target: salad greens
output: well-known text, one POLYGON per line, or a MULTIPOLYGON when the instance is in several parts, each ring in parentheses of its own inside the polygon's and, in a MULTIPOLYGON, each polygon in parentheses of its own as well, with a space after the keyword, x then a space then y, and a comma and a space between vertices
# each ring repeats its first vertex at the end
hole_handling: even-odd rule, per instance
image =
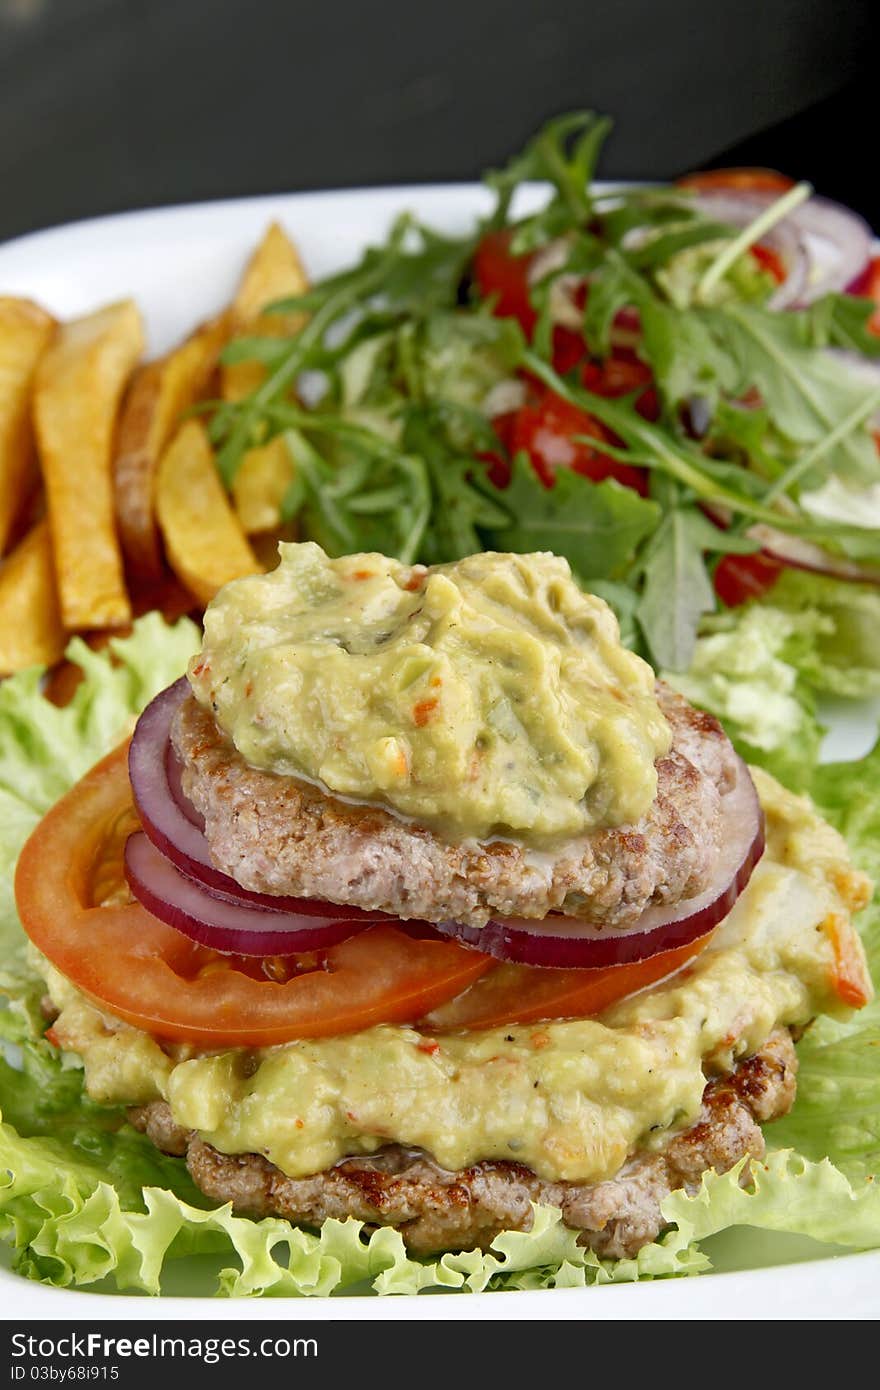
MULTIPOLYGON (((0 987, 9 1005, 0 1011, 0 1239, 11 1247, 18 1272, 61 1287, 108 1287, 155 1294, 172 1279, 176 1260, 191 1255, 210 1257, 215 1292, 224 1296, 312 1296, 337 1292, 416 1293, 425 1289, 470 1291, 577 1286, 700 1273, 711 1268, 711 1254, 699 1242, 736 1225, 799 1233, 838 1246, 863 1249, 880 1244, 880 1190, 866 1179, 880 1161, 880 1091, 874 1058, 880 1035, 880 1003, 872 1004, 848 1023, 821 1019, 800 1044, 801 1068, 797 1103, 790 1116, 770 1129, 771 1142, 782 1145, 753 1169, 746 1189, 740 1186, 741 1166, 722 1177, 708 1172, 694 1197, 674 1192, 662 1206, 671 1230, 632 1260, 605 1261, 581 1247, 553 1208, 537 1208, 530 1233, 503 1233, 488 1252, 470 1251, 420 1261, 407 1255, 399 1232, 384 1228, 367 1237, 360 1222, 327 1220, 317 1235, 275 1218, 251 1220, 214 1207, 194 1188, 182 1159, 165 1157, 125 1122, 123 1111, 96 1105, 83 1093, 81 1067, 44 1040, 38 1002, 44 987, 28 965, 24 939, 8 889, 0 906, 0 987)), ((0 688, 0 851, 5 889, 20 847, 35 822, 62 790, 114 744, 156 689, 179 675, 198 638, 186 619, 169 629, 152 614, 136 623, 134 635, 97 655, 76 639, 69 652, 86 673, 72 704, 59 711, 42 696, 37 672, 14 676, 0 688)), ((866 763, 823 767, 811 787, 824 814, 845 833, 861 866, 880 873, 880 746, 866 763)), ((880 907, 865 913, 865 942, 875 967, 880 967, 880 907)))
POLYGON ((228 346, 226 361, 259 360, 267 369, 262 385, 240 402, 213 403, 210 427, 223 479, 230 485, 246 449, 282 433, 296 474, 283 508, 283 517, 333 553, 377 547, 408 561, 444 562, 476 548, 529 549, 548 544, 565 554, 582 581, 606 583, 637 644, 659 667, 688 667, 701 620, 719 607, 711 577, 720 557, 759 550, 750 527, 757 522, 839 556, 880 566, 880 529, 852 523, 862 491, 880 483, 880 458, 870 423, 880 409, 880 378, 855 368, 880 354, 880 340, 867 329, 871 303, 830 293, 805 307, 782 311, 771 307, 777 280, 750 251, 754 242, 811 192, 805 184, 784 193, 745 229, 728 226, 703 213, 697 196, 683 188, 596 188, 593 175, 610 122, 588 111, 553 119, 506 167, 486 175, 496 203, 484 222, 458 238, 439 235, 405 215, 357 264, 274 308, 310 315, 294 338, 243 338, 228 346), (504 421, 548 395, 580 412, 600 459, 648 470, 650 501, 600 468, 553 466, 554 477, 543 476, 528 442, 504 440, 504 421), (656 411, 646 411, 638 390, 587 390, 583 367, 621 360, 644 367, 657 395, 656 411), (502 274, 500 297, 481 270, 485 247, 520 258, 521 303, 514 303, 502 274), (831 479, 850 503, 838 516, 801 504, 831 479), (538 181, 550 190, 543 208, 517 217, 523 185, 538 181), (572 363, 557 353, 560 332, 581 346, 572 363))
POLYGON ((750 762, 758 762, 796 791, 812 787, 824 730, 817 713, 817 697, 863 697, 880 695, 880 590, 870 587, 790 569, 781 576, 766 599, 704 619, 689 668, 663 670, 663 676, 689 700, 719 717, 740 753, 750 762))

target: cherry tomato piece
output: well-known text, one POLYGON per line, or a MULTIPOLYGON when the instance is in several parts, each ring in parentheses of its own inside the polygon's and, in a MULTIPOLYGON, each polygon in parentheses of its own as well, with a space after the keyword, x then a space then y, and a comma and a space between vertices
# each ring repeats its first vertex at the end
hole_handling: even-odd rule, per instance
POLYGON ((594 438, 598 444, 616 442, 613 435, 588 413, 571 404, 547 389, 533 404, 526 405, 517 411, 511 429, 509 451, 512 456, 521 450, 527 453, 539 477, 546 487, 552 486, 557 468, 569 468, 595 482, 611 478, 643 495, 647 494, 647 476, 645 470, 619 462, 583 440, 584 435, 594 438))
POLYGON ((499 317, 512 317, 518 320, 526 336, 530 339, 538 316, 530 302, 528 277, 532 256, 514 256, 510 251, 513 230, 508 228, 488 233, 480 242, 476 250, 473 263, 473 274, 480 296, 484 299, 494 298, 493 313, 499 317))
POLYGON ((715 591, 727 607, 736 607, 752 599, 761 597, 773 587, 785 567, 782 563, 760 552, 746 555, 729 554, 722 557, 715 570, 714 577, 715 591))

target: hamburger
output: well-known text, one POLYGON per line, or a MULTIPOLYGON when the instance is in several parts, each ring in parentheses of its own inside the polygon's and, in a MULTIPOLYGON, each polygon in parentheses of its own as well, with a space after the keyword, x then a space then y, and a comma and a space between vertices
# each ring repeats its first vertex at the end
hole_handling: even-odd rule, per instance
POLYGON ((789 1110, 797 1088, 794 1040, 818 1013, 842 1014, 869 1001, 872 986, 851 917, 871 892, 839 837, 804 800, 739 760, 719 725, 662 684, 640 658, 623 647, 612 610, 574 584, 566 562, 554 556, 483 554, 429 569, 370 554, 331 559, 312 543, 284 545, 275 572, 230 583, 206 610, 203 649, 141 717, 129 748, 118 748, 52 810, 24 848, 17 872, 19 910, 46 981, 53 1042, 81 1058, 91 1098, 127 1111, 160 1150, 183 1156, 201 1192, 250 1216, 276 1215, 313 1228, 330 1216, 397 1228, 413 1253, 487 1247, 501 1230, 529 1230, 536 1202, 555 1206, 583 1244, 606 1256, 632 1256, 661 1231, 663 1197, 765 1151, 762 1125, 789 1110), (59 875, 75 887, 78 911, 58 914, 59 875))

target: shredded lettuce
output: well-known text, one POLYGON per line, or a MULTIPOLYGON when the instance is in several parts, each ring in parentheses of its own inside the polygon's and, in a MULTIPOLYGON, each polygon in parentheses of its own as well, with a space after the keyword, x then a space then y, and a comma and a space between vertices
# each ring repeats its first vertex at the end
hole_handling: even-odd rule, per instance
MULTIPOLYGON (((532 1231, 499 1235, 489 1251, 452 1252, 432 1261, 409 1257, 398 1232, 385 1228, 368 1235, 359 1221, 326 1221, 319 1232, 301 1230, 280 1219, 253 1220, 210 1205, 192 1184, 183 1161, 164 1156, 125 1122, 123 1111, 97 1105, 84 1094, 80 1066, 43 1040, 38 1005, 42 986, 28 967, 11 891, 12 868, 23 841, 44 810, 124 733, 150 696, 180 674, 197 643, 196 629, 185 621, 170 629, 154 614, 136 624, 134 635, 99 655, 75 641, 69 652, 85 673, 72 704, 60 711, 43 698, 38 671, 13 677, 0 688, 0 985, 10 1006, 0 1011, 0 1238, 10 1246, 18 1273, 61 1287, 109 1287, 148 1294, 161 1293, 180 1258, 196 1255, 207 1258, 217 1295, 314 1296, 343 1292, 414 1294, 425 1290, 474 1291, 563 1287, 698 1274, 712 1267, 699 1241, 735 1226, 800 1233, 839 1247, 862 1248, 880 1243, 880 1191, 864 1180, 880 1158, 880 1085, 874 1060, 880 1036, 880 1004, 848 1022, 819 1021, 802 1042, 800 1096, 791 1117, 770 1131, 787 1147, 753 1169, 744 1189, 739 1169, 725 1176, 707 1173, 695 1195, 672 1194, 663 1205, 670 1231, 631 1260, 604 1261, 582 1248, 554 1208, 536 1206, 532 1231)), ((812 786, 822 811, 847 835, 859 861, 871 872, 880 870, 880 748, 864 763, 822 768, 812 786)), ((867 917, 866 942, 872 960, 880 962, 880 910, 867 917)))
POLYGON ((801 791, 808 789, 815 767, 824 730, 817 719, 815 698, 797 663, 812 649, 820 619, 814 612, 791 613, 770 605, 754 603, 705 621, 688 672, 664 672, 664 678, 692 702, 719 717, 744 759, 760 764, 789 787, 801 791))
POLYGON ((819 692, 848 697, 858 697, 880 694, 880 590, 877 586, 835 579, 826 576, 788 569, 784 571, 768 596, 770 602, 804 624, 804 631, 809 631, 808 623, 812 622, 812 640, 804 642, 795 653, 795 663, 800 674, 819 692))
POLYGON ((809 790, 816 771, 824 731, 817 715, 817 696, 862 697, 880 694, 880 588, 790 569, 785 570, 766 598, 704 618, 688 671, 664 671, 665 678, 689 700, 719 717, 745 760, 759 763, 793 790, 809 790))

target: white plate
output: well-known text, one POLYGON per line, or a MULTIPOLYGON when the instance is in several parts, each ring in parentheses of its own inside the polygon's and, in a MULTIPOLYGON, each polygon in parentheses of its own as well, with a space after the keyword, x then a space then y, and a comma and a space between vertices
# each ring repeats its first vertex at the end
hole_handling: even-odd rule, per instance
MULTIPOLYGON (((134 296, 145 316, 151 353, 166 349, 230 299, 242 266, 269 220, 279 219, 295 240, 314 279, 352 262, 367 244, 383 240, 395 215, 409 208, 440 231, 461 232, 489 207, 487 191, 476 185, 446 185, 271 196, 139 212, 88 221, 21 238, 0 247, 0 293, 31 296, 60 317, 83 313, 115 299, 134 296)), ((455 1318, 460 1319, 585 1318, 618 1319, 715 1318, 719 1307, 736 1308, 739 1319, 870 1317, 877 1316, 880 1252, 833 1256, 814 1243, 739 1232, 705 1243, 720 1267, 732 1271, 688 1279, 590 1289, 446 1297, 311 1299, 288 1305, 277 1300, 239 1300, 235 1315, 259 1319, 279 1316, 366 1319, 455 1318)), ((230 1317, 224 1300, 173 1297, 151 1300, 45 1288, 10 1274, 0 1253, 0 1306, 6 1319, 230 1317)), ((831 711, 830 756, 857 757, 868 751, 876 725, 876 706, 831 711)), ((528 190, 523 207, 540 198, 540 190, 528 190)))

